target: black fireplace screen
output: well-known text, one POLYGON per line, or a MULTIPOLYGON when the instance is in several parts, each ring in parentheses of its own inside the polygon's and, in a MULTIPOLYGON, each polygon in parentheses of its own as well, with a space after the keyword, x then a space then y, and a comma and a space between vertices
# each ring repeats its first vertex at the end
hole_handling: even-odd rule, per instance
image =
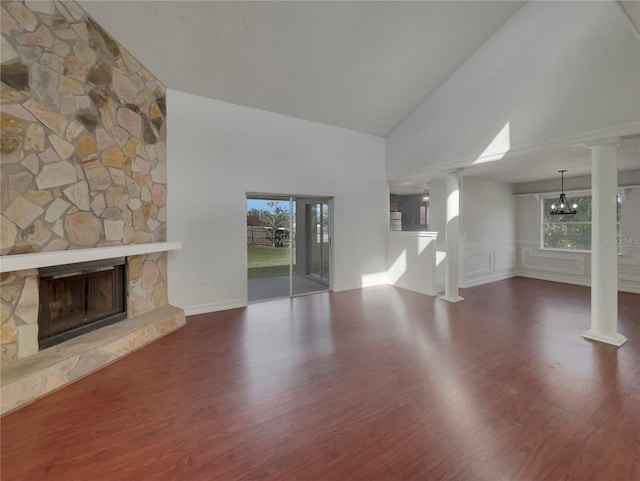
POLYGON ((40 310, 38 319, 39 329, 39 348, 43 349, 98 328, 126 318, 126 283, 125 258, 98 261, 39 269, 40 310))

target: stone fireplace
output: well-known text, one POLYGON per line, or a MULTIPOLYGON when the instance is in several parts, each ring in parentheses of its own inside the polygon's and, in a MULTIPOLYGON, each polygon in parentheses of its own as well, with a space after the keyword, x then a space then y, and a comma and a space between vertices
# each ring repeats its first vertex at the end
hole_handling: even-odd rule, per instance
POLYGON ((101 327, 115 323, 127 317, 126 300, 126 258, 121 258, 111 259, 68 265, 43 268, 39 270, 39 291, 38 342, 40 349, 50 347, 101 327))
POLYGON ((2 368, 2 413, 9 411, 82 376, 185 324, 183 311, 169 305, 167 297, 167 254, 180 243, 166 242, 167 201, 166 106, 164 85, 94 20, 73 1, 31 2, 2 2, 1 134, 0 191, 1 316, 0 337, 2 368), (89 261, 101 263, 83 274, 84 280, 64 278, 89 261), (109 275, 104 263, 121 258, 126 268, 109 275), (122 291, 114 292, 110 276, 119 276, 122 291), (98 329, 89 332, 86 321, 95 314, 98 329))
MULTIPOLYGON (((169 305, 167 297, 167 251, 180 247, 180 243, 156 243, 152 244, 69 251, 59 256, 62 260, 102 256, 107 257, 90 263, 82 262, 3 272, 0 286, 3 302, 2 317, 12 320, 3 324, 3 341, 2 348, 7 357, 2 366, 2 413, 12 410, 97 369, 186 324, 183 310, 169 305), (49 304, 63 325, 51 333, 55 342, 44 341, 40 330, 51 317, 43 322, 41 318, 46 309, 43 303, 49 304), (95 294, 93 306, 97 303, 105 307, 107 317, 97 316, 96 330, 89 330, 84 323, 91 305, 86 294, 95 294), (115 284, 104 281, 110 277, 115 280, 120 276, 116 269, 122 269, 124 312, 111 316, 117 309, 113 289, 115 284), (49 292, 41 294, 40 286, 44 284, 48 290, 52 281, 63 281, 51 297, 49 292), (155 251, 137 255, 113 256, 113 252, 126 252, 155 251), (68 322, 76 322, 72 332, 68 322), (71 299, 75 293, 79 299, 71 299), (77 290, 82 292, 65 292, 77 290)), ((37 255, 14 256, 7 262, 50 264, 49 256, 42 258, 37 255)))

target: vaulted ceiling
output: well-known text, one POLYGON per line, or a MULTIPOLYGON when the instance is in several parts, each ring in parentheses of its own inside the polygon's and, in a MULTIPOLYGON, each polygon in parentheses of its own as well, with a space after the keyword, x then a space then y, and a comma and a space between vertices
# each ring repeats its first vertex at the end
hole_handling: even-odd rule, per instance
POLYGON ((215 99, 381 136, 385 136, 427 96, 477 50, 524 2, 495 1, 415 2, 227 2, 204 1, 79 1, 81 5, 169 88, 215 99))
MULTIPOLYGON (((384 137, 457 69, 526 2, 520 1, 339 1, 301 2, 171 1, 102 1, 80 0, 79 4, 171 89, 384 137)), ((565 146, 528 153, 509 154, 502 160, 468 169, 464 174, 509 182, 521 182, 555 177, 558 163, 570 167, 571 175, 582 175, 590 172, 590 156, 586 146, 565 146)), ((625 142, 620 151, 619 170, 640 169, 640 141, 636 138, 625 142)), ((443 174, 433 173, 390 182, 391 188, 401 193, 422 191, 425 184, 443 174)), ((640 21, 638 2, 622 1, 620 5, 637 30, 640 21)))

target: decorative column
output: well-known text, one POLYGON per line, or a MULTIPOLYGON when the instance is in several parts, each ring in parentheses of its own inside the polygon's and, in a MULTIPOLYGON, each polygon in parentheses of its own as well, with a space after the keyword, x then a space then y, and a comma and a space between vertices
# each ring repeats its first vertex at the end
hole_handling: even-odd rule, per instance
POLYGON ((620 141, 616 139, 589 145, 592 156, 592 235, 591 258, 591 328, 583 334, 584 338, 619 346, 625 343, 627 339, 617 332, 618 308, 617 211, 617 149, 620 141))
POLYGON ((446 244, 446 271, 445 294, 439 298, 449 302, 458 302, 464 300, 459 295, 459 248, 460 226, 460 173, 463 169, 458 169, 451 172, 446 175, 446 224, 445 232, 446 244))

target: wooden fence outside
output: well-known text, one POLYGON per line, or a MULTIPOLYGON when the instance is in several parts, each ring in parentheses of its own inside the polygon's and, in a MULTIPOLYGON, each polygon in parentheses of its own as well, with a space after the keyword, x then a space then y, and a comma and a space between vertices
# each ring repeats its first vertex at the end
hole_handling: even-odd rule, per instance
MULTIPOLYGON (((253 245, 272 246, 273 242, 271 238, 271 233, 263 226, 251 226, 247 225, 247 245, 253 245)), ((278 232, 276 236, 276 246, 281 247, 285 247, 289 245, 289 232, 286 230, 282 230, 282 232, 278 232)))

